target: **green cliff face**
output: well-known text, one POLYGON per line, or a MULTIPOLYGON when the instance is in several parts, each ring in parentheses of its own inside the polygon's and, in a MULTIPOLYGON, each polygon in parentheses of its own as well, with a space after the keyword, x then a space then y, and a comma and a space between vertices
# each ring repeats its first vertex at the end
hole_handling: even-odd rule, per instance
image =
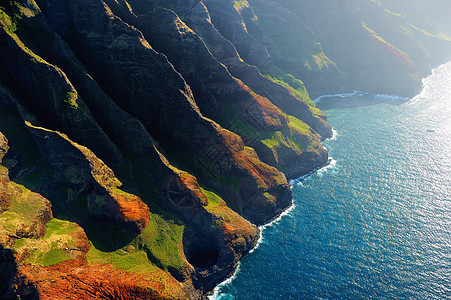
POLYGON ((420 76, 429 70, 428 60, 440 61, 451 41, 426 26, 411 14, 405 16, 374 1, 269 1, 93 0, 77 1, 55 0, 8 0, 0 3, 0 257, 0 293, 7 299, 31 297, 80 299, 101 298, 124 299, 200 299, 234 271, 240 258, 256 245, 260 225, 272 220, 291 204, 291 192, 287 179, 295 178, 327 163, 327 152, 320 142, 333 134, 327 118, 313 103, 310 96, 356 88, 403 94, 412 93, 418 86, 420 76), (398 83, 398 87, 388 86, 390 81, 398 83), (364 61, 364 54, 373 59, 364 61))

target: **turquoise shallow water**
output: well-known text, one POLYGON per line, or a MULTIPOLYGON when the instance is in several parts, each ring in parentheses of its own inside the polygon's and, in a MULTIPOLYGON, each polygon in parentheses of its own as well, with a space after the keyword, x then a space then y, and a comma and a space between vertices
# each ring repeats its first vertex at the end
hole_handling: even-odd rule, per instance
POLYGON ((435 69, 432 75, 424 80, 424 89, 420 95, 410 100, 379 95, 355 94, 322 98, 317 105, 327 113, 329 122, 337 132, 336 138, 324 143, 334 161, 332 164, 293 186, 294 208, 278 221, 264 229, 261 242, 257 249, 243 259, 234 278, 217 289, 216 299, 451 299, 451 62, 435 69))

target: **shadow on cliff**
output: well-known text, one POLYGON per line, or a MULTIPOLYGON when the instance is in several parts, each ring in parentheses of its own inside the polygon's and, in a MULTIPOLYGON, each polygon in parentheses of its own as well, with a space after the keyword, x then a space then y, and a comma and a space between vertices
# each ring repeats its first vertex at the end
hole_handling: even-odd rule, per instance
POLYGON ((6 249, 0 244, 0 299, 6 300, 21 299, 39 299, 38 293, 36 288, 33 284, 24 282, 22 278, 18 276, 18 271, 17 264, 14 257, 14 252, 10 249, 6 249))

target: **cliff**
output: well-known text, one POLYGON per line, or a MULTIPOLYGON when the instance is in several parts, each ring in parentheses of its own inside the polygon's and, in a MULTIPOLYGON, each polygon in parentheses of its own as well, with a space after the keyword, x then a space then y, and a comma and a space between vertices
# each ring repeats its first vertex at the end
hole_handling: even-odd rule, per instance
POLYGON ((291 192, 287 179, 296 178, 328 163, 328 154, 320 142, 333 134, 324 113, 317 108, 309 96, 355 89, 410 95, 421 86, 420 78, 430 70, 430 65, 446 59, 451 39, 437 32, 411 12, 403 16, 388 4, 371 1, 310 1, 128 0, 11 0, 0 2, 0 292, 4 299, 28 298, 63 299, 201 299, 235 270, 239 259, 256 245, 259 234, 258 226, 267 223, 291 205, 291 192))
MULTIPOLYGON (((422 86, 421 79, 429 74, 432 66, 451 58, 450 37, 439 33, 421 14, 421 10, 416 9, 414 3, 408 5, 404 2, 396 1, 366 1, 346 0, 334 1, 322 0, 314 2, 310 1, 278 0, 277 2, 298 15, 313 30, 328 56, 335 63, 343 76, 340 80, 342 87, 348 90, 353 89, 410 97, 419 92, 422 86)), ((436 5, 434 9, 439 12, 440 6, 436 5)), ((433 7, 428 0, 427 5, 433 7)), ((418 0, 418 3, 427 1, 418 0)))

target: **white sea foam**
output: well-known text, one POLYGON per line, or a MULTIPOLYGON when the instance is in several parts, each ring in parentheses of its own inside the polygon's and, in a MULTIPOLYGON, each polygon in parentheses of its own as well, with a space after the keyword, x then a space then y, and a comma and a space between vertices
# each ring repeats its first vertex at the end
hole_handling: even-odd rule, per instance
POLYGON ((330 94, 320 96, 313 100, 311 100, 315 103, 316 103, 325 98, 341 98, 352 97, 357 95, 362 96, 366 94, 367 94, 367 92, 356 90, 354 90, 354 91, 350 93, 346 93, 330 94))
POLYGON ((396 101, 406 101, 410 99, 408 98, 395 95, 381 94, 375 94, 373 95, 375 99, 382 99, 396 101))
MULTIPOLYGON (((294 210, 295 206, 294 202, 293 204, 279 215, 279 216, 268 223, 260 226, 259 228, 261 229, 261 236, 262 234, 264 229, 265 229, 278 223, 282 218, 290 213, 294 210)), ((256 246, 251 251, 255 250, 256 246)))
POLYGON ((338 132, 334 129, 332 129, 332 136, 329 138, 325 140, 327 140, 331 141, 336 140, 338 132))
POLYGON ((240 270, 241 262, 238 262, 237 268, 236 269, 233 275, 225 280, 218 285, 217 285, 213 291, 213 294, 208 296, 208 299, 213 300, 230 299, 234 299, 229 297, 227 299, 224 295, 220 295, 219 292, 221 287, 230 284, 236 277, 236 276, 240 270))
MULTIPOLYGON (((276 224, 285 216, 292 212, 295 207, 294 202, 290 207, 283 212, 276 218, 268 223, 264 225, 259 226, 260 231, 258 240, 255 247, 249 251, 249 254, 253 253, 261 245, 264 240, 263 233, 265 229, 276 224)), ((208 296, 208 299, 212 300, 231 299, 228 295, 221 295, 219 294, 221 287, 230 284, 236 277, 240 270, 241 262, 238 262, 238 265, 233 275, 222 282, 217 286, 215 288, 212 295, 208 296)))
POLYGON ((333 94, 323 95, 313 100, 314 103, 317 103, 323 99, 328 98, 348 98, 352 97, 357 96, 361 97, 362 96, 372 95, 375 99, 379 99, 395 101, 406 101, 410 99, 408 98, 396 95, 384 94, 372 94, 372 93, 359 90, 354 90, 353 92, 347 93, 343 93, 333 94))
POLYGON ((289 181, 290 186, 292 187, 295 185, 300 183, 310 176, 316 173, 321 174, 330 169, 336 166, 336 160, 335 160, 331 157, 329 157, 329 159, 328 163, 324 165, 313 170, 307 174, 295 179, 289 181))
POLYGON ((335 167, 337 163, 337 161, 331 157, 330 160, 329 164, 328 164, 316 172, 320 175, 321 175, 325 172, 335 167))

